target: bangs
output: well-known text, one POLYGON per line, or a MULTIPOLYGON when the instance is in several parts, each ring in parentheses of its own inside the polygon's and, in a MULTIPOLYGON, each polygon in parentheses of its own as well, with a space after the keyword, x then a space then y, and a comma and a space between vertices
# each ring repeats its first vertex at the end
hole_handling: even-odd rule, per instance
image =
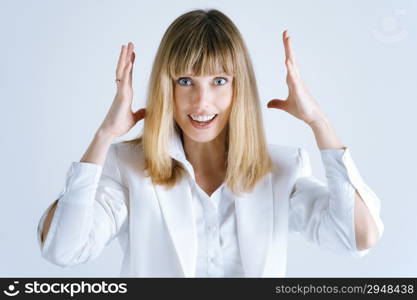
POLYGON ((190 74, 193 76, 204 76, 215 75, 224 73, 230 76, 234 76, 236 68, 236 61, 234 53, 235 52, 229 36, 215 22, 205 23, 201 22, 201 24, 182 24, 183 28, 179 33, 177 37, 173 42, 171 50, 168 59, 168 71, 171 77, 174 78, 186 74, 190 74))

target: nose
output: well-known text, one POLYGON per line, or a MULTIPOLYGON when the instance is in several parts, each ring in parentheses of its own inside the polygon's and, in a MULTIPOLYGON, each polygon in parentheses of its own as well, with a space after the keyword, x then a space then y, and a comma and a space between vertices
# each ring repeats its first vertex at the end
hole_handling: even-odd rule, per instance
POLYGON ((196 86, 195 90, 194 88, 193 103, 197 106, 198 106, 202 107, 210 101, 211 95, 209 88, 204 86, 196 86))

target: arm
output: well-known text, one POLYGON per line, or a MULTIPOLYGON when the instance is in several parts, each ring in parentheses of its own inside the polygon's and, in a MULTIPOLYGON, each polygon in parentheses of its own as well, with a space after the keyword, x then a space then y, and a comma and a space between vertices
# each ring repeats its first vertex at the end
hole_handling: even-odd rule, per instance
MULTIPOLYGON (((355 207, 354 211, 355 221, 355 225, 356 245, 358 250, 362 250, 372 248, 379 241, 379 235, 377 227, 371 215, 369 210, 356 189, 355 194, 355 207)), ((336 135, 333 127, 326 117, 319 120, 314 121, 309 124, 315 136, 319 149, 344 149, 347 147, 344 147, 336 135)))
POLYGON ((65 187, 59 197, 49 224, 46 224, 46 212, 41 218, 38 225, 38 238, 42 257, 55 264, 64 267, 72 266, 92 260, 99 256, 106 245, 116 237, 126 227, 128 216, 128 189, 122 182, 121 176, 118 165, 116 144, 112 144, 109 148, 103 165, 89 162, 73 162, 67 173, 65 187), (40 238, 44 227, 44 239, 40 238))
POLYGON ((135 58, 133 43, 129 43, 128 47, 122 46, 116 70, 117 86, 117 93, 105 118, 80 162, 73 162, 67 174, 65 187, 51 211, 43 214, 38 225, 38 239, 41 249, 41 255, 46 259, 56 264, 64 267, 85 262, 99 256, 104 247, 118 234, 127 222, 128 214, 128 189, 122 182, 121 176, 118 164, 116 145, 111 144, 114 138, 124 135, 139 121, 145 117, 145 108, 134 112, 131 108, 133 97, 132 79, 133 65, 135 58), (45 238, 43 242, 42 233, 45 238))
MULTIPOLYGON (((93 140, 89 146, 85 153, 79 162, 87 162, 92 163, 103 166, 109 148, 112 142, 112 137, 103 132, 98 131, 95 135, 93 140)), ((58 198, 54 203, 49 211, 44 224, 42 233, 41 238, 41 242, 43 243, 47 235, 58 203, 58 198)))
MULTIPOLYGON (((345 219, 343 214, 353 214, 354 230, 356 250, 366 250, 375 245, 381 236, 383 229, 383 225, 379 217, 379 199, 366 185, 362 180, 348 152, 337 137, 330 123, 315 99, 310 93, 300 75, 291 42, 292 38, 284 30, 283 41, 285 50, 287 74, 286 80, 289 91, 287 100, 273 99, 267 103, 268 107, 283 110, 309 125, 313 132, 325 163, 326 174, 328 178, 330 190, 323 190, 308 179, 302 179, 296 187, 298 187, 299 203, 304 203, 295 214, 300 213, 301 219, 311 221, 319 227, 326 228, 327 233, 338 230, 340 234, 333 234, 333 238, 345 234, 350 230, 339 230, 345 223, 350 221, 345 219), (324 211, 328 218, 322 222, 313 217, 303 214, 303 210, 308 204, 318 216, 324 211), (326 205, 329 196, 333 215, 328 217, 326 205), (341 222, 339 228, 333 227, 334 222, 341 222), (309 202, 317 198, 318 200, 315 206, 309 202), (354 195, 354 200, 350 195, 350 190, 354 195), (314 187, 307 191, 310 186, 314 187), (331 224, 328 226, 322 224, 331 224)), ((308 235, 314 240, 318 236, 308 235)), ((304 151, 303 157, 308 156, 304 151)), ((310 230, 315 226, 309 226, 310 230)))
POLYGON ((56 209, 57 203, 59 199, 56 199, 48 213, 48 214, 44 222, 43 229, 41 236, 41 242, 43 246, 43 244, 46 236, 47 236, 52 219, 54 215, 56 209))

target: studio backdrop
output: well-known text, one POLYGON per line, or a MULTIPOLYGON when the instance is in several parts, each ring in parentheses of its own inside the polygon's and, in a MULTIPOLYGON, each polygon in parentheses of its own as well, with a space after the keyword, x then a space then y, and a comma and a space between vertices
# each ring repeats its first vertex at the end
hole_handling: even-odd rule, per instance
MULTIPOLYGON (((363 258, 335 254, 310 243, 298 235, 289 235, 287 277, 417 277, 417 167, 415 130, 417 126, 416 114, 417 106, 417 2, 412 0, 388 1, 332 1, 328 0, 302 1, 217 1, 189 0, 179 1, 25 1, 19 0, 0 2, 0 28, 1 154, 0 273, 1 277, 118 277, 123 257, 120 246, 115 240, 94 261, 64 269, 41 258, 36 232, 40 216, 62 190, 66 173, 71 163, 80 160, 111 105, 116 90, 115 69, 121 45, 134 42, 135 50, 133 111, 143 107, 153 61, 163 33, 175 18, 189 10, 215 8, 227 15, 238 27, 247 45, 253 64, 260 96, 264 126, 268 143, 301 147, 307 150, 315 177, 326 183, 323 165, 313 132, 306 124, 283 111, 267 109, 266 103, 273 98, 285 99, 288 93, 282 32, 288 30, 303 80, 329 119, 342 143, 349 148, 363 179, 381 200, 381 216, 385 229, 381 241, 363 258)), ((142 129, 142 121, 127 134, 114 142, 135 138, 142 129)))

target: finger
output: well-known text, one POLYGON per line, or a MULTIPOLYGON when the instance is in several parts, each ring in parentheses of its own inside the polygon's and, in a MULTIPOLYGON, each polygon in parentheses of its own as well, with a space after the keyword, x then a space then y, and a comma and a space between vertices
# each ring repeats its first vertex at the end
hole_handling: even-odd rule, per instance
POLYGON ((288 60, 289 58, 288 47, 286 41, 287 35, 287 31, 286 29, 283 33, 283 41, 285 53, 285 59, 288 60))
POLYGON ((288 30, 285 30, 283 33, 283 41, 285 52, 285 63, 287 70, 290 75, 292 75, 293 71, 294 71, 293 64, 291 60, 291 56, 289 47, 288 42, 288 30))
POLYGON ((286 60, 285 63, 287 70, 288 75, 293 78, 297 77, 298 76, 298 72, 295 65, 290 61, 292 60, 286 60))
POLYGON ((122 83, 125 84, 127 83, 130 84, 129 78, 129 74, 131 70, 133 65, 131 61, 129 61, 125 67, 123 72, 122 83))
POLYGON ((125 45, 122 45, 122 47, 120 55, 118 61, 116 72, 116 76, 117 78, 121 78, 123 73, 123 69, 125 64, 124 60, 126 53, 127 50, 125 45))
POLYGON ((125 67, 127 67, 129 63, 133 62, 132 61, 133 45, 133 43, 129 42, 127 48, 127 52, 125 58, 125 67))
POLYGON ((286 33, 285 42, 287 50, 288 56, 285 63, 286 63, 287 68, 289 71, 290 75, 295 75, 296 77, 300 77, 300 75, 296 61, 294 51, 292 45, 292 41, 291 37, 288 36, 288 33, 286 33))
POLYGON ((125 59, 125 63, 126 65, 130 62, 132 61, 133 45, 133 43, 129 42, 128 44, 127 51, 125 59))
POLYGON ((122 62, 123 52, 124 52, 126 48, 125 45, 122 45, 120 53, 118 60, 117 67, 118 68, 121 66, 122 62))
POLYGON ((296 63, 294 51, 292 45, 292 38, 289 36, 287 30, 286 32, 286 36, 285 40, 288 56, 287 56, 294 64, 296 63))
POLYGON ((129 73, 131 69, 132 64, 132 58, 131 60, 133 49, 133 43, 129 42, 123 53, 121 63, 121 76, 125 82, 127 82, 129 73))
POLYGON ((121 69, 123 73, 125 68, 128 65, 129 61, 130 53, 131 49, 131 45, 130 41, 126 47, 125 45, 125 48, 122 54, 121 69))
POLYGON ((146 114, 146 110, 147 109, 143 108, 138 110, 133 114, 134 116, 135 123, 145 118, 146 114))
POLYGON ((135 59, 135 52, 132 53, 132 58, 131 63, 132 61, 132 66, 129 73, 129 82, 131 86, 132 83, 133 71, 133 67, 135 59))
POLYGON ((135 59, 135 53, 133 50, 132 55, 132 63, 134 63, 135 59))
POLYGON ((286 108, 287 102, 286 100, 276 99, 272 99, 267 103, 267 107, 270 108, 274 108, 281 109, 285 110, 286 108))

